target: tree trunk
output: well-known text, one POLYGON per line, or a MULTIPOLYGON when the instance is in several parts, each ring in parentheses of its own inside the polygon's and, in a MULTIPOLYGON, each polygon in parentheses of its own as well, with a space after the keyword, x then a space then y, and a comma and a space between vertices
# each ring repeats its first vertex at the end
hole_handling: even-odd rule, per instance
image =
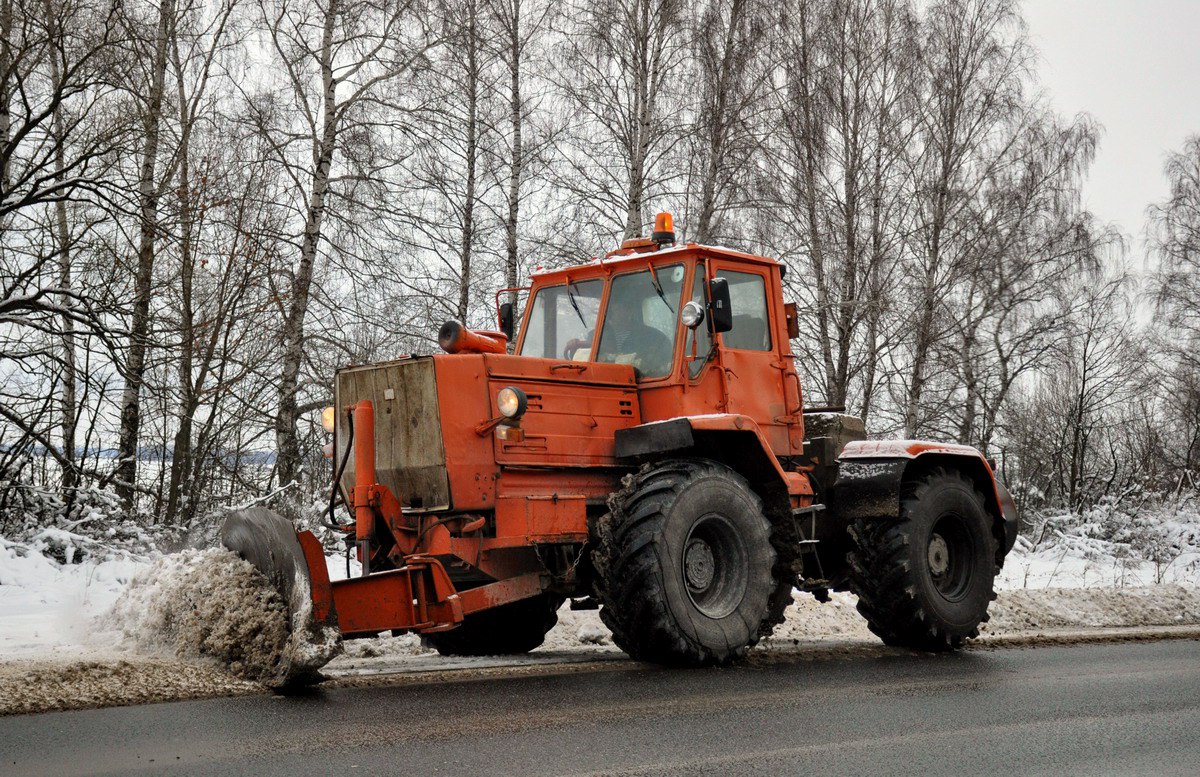
POLYGON ((963 413, 958 432, 958 441, 963 445, 974 445, 976 434, 976 423, 980 398, 979 393, 979 379, 976 373, 976 332, 973 324, 964 335, 961 353, 956 356, 961 361, 963 382, 965 394, 963 406, 963 413))
MULTIPOLYGON (((60 420, 64 460, 72 462, 71 466, 63 466, 62 479, 62 488, 69 510, 75 496, 75 489, 79 485, 77 469, 74 465, 76 454, 76 431, 78 418, 77 395, 78 372, 76 357, 76 339, 74 322, 69 315, 62 315, 62 390, 60 420)), ((61 288, 70 291, 72 284, 72 260, 66 203, 60 199, 55 205, 55 216, 59 249, 59 271, 61 288)), ((56 155, 56 172, 61 179, 63 169, 63 158, 61 152, 56 155)), ((73 302, 69 294, 64 293, 61 301, 65 307, 73 302)))
POLYGON ((798 63, 799 77, 800 139, 802 144, 800 161, 803 177, 799 187, 808 234, 808 247, 812 264, 818 331, 824 375, 822 398, 825 404, 833 403, 836 392, 834 377, 836 370, 833 356, 830 318, 832 301, 826 272, 825 251, 821 220, 818 210, 817 193, 821 151, 818 147, 818 122, 814 65, 810 57, 809 24, 808 9, 805 5, 800 10, 801 49, 798 63))
POLYGON ((632 30, 637 39, 634 48, 637 54, 637 60, 634 64, 634 107, 632 119, 629 168, 628 173, 627 207, 624 240, 641 234, 643 222, 643 211, 646 181, 646 162, 649 151, 653 109, 651 93, 653 72, 651 62, 655 57, 651 49, 655 35, 653 16, 654 10, 649 2, 637 2, 636 15, 632 30))
POLYGON ((468 6, 467 53, 467 103, 465 192, 464 196, 461 241, 460 293, 458 309, 459 320, 467 325, 469 312, 471 276, 471 263, 474 238, 474 208, 476 196, 476 168, 478 149, 478 118, 479 80, 477 18, 477 4, 473 0, 468 6))
MULTIPOLYGON (((635 134, 634 152, 630 161, 627 200, 627 213, 623 239, 628 239, 641 234, 643 221, 642 213, 645 182, 645 155, 648 150, 648 136, 650 121, 643 101, 638 110, 639 117, 635 134)), ((642 85, 639 83, 639 101, 641 100, 642 85)))
POLYGON ((707 150, 705 170, 701 186, 701 205, 697 220, 697 241, 701 243, 713 243, 716 211, 718 177, 723 167, 727 136, 731 122, 728 112, 729 86, 735 59, 736 32, 742 21, 743 0, 733 0, 724 42, 721 61, 711 87, 714 91, 715 103, 712 109, 712 116, 703 117, 712 129, 707 150))
POLYGON ((193 299, 194 265, 193 242, 193 193, 190 171, 190 144, 192 125, 181 64, 176 60, 176 73, 181 129, 178 191, 180 264, 180 323, 178 360, 176 366, 179 395, 178 408, 178 427, 174 439, 165 521, 169 525, 177 525, 182 503, 187 499, 186 489, 192 452, 193 418, 197 407, 196 388, 194 382, 194 352, 197 336, 194 318, 193 299))
MULTIPOLYGON (((918 290, 921 300, 917 320, 914 327, 913 359, 910 373, 905 412, 905 433, 910 438, 918 436, 921 426, 921 413, 929 359, 935 339, 935 319, 937 300, 938 273, 941 265, 942 233, 945 226, 948 203, 948 193, 952 172, 952 164, 948 156, 949 151, 944 151, 940 166, 940 176, 933 184, 936 188, 930 226, 930 236, 925 255, 921 286, 918 290)), ((946 133, 948 137, 954 137, 954 132, 952 128, 946 133)))
MULTIPOLYGON (((866 313, 867 333, 867 349, 865 361, 862 394, 862 420, 868 425, 873 403, 876 375, 881 357, 880 336, 880 323, 884 313, 883 309, 885 292, 880 277, 885 262, 883 196, 884 191, 882 131, 878 131, 879 143, 874 154, 871 205, 871 260, 866 283, 868 308, 866 313)), ((881 113, 880 126, 885 121, 881 113)))
MULTIPOLYGON (((518 230, 521 179, 523 170, 523 109, 521 93, 521 0, 512 0, 510 7, 511 14, 509 33, 510 61, 510 90, 511 154, 507 198, 505 283, 508 288, 516 287, 519 281, 518 230)), ((516 292, 510 295, 509 302, 516 304, 516 292)))
POLYGON ((298 414, 297 396, 305 341, 304 326, 325 210, 332 162, 337 138, 337 120, 336 85, 333 74, 332 47, 336 18, 340 12, 337 0, 332 0, 325 14, 320 56, 323 85, 323 110, 321 136, 314 139, 312 182, 306 210, 306 221, 301 243, 300 262, 293 277, 289 305, 282 335, 283 356, 278 395, 279 408, 275 418, 275 431, 277 450, 276 474, 278 483, 285 486, 295 481, 299 472, 300 452, 296 429, 298 414))
MULTIPOLYGON (((0 202, 10 191, 9 145, 12 129, 12 118, 11 107, 12 87, 9 81, 13 62, 12 40, 13 13, 11 0, 0 0, 0 149, 6 153, 0 164, 0 202)), ((3 224, 0 222, 0 234, 3 234, 3 224)))
MULTIPOLYGON (((74 502, 79 481, 78 471, 75 465, 78 412, 77 388, 78 380, 75 325, 72 316, 64 314, 61 318, 62 380, 59 421, 62 440, 63 461, 62 468, 61 486, 68 516, 74 502)), ((58 252, 59 285, 65 291, 61 296, 61 304, 66 308, 74 303, 70 295, 73 279, 71 240, 66 201, 61 199, 55 203, 54 215, 58 252)), ((65 177, 65 139, 67 130, 63 123, 61 105, 55 103, 53 119, 53 130, 55 138, 55 174, 60 183, 65 177)), ((52 83, 59 83, 61 74, 57 57, 52 55, 49 59, 52 83)), ((52 3, 46 2, 47 19, 56 19, 52 3)), ((62 32, 56 25, 51 34, 55 37, 61 36, 62 32)))
POLYGON ((137 453, 141 417, 140 394, 144 380, 146 356, 149 344, 150 305, 158 223, 158 203, 160 190, 156 177, 156 165, 160 142, 160 128, 167 62, 168 32, 175 13, 175 0, 162 0, 156 33, 152 77, 143 123, 145 133, 138 187, 140 226, 128 354, 123 372, 125 381, 122 399, 115 485, 118 494, 128 509, 133 507, 136 491, 137 469, 137 453))

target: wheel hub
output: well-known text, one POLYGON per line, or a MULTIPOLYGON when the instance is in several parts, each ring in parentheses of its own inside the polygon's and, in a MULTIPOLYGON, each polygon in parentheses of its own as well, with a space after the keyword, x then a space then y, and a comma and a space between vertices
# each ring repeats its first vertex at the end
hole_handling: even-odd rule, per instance
POLYGON ((701 516, 694 522, 685 539, 679 561, 681 582, 691 602, 702 615, 715 619, 727 617, 737 609, 746 592, 749 576, 749 558, 745 544, 738 530, 729 518, 714 512, 701 516))
POLYGON ((928 548, 928 561, 931 574, 935 577, 939 577, 945 574, 950 566, 950 552, 946 540, 939 534, 932 534, 928 548))
POLYGON ((689 541, 685 551, 684 567, 687 585, 693 591, 698 592, 706 590, 712 583, 715 572, 715 561, 713 551, 710 545, 702 539, 694 537, 689 541))

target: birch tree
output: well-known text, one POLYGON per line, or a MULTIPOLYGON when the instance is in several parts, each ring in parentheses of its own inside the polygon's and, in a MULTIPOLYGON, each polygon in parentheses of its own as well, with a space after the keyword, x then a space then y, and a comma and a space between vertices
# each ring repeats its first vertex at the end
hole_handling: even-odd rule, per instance
POLYGON ((1175 444, 1165 446, 1163 454, 1173 469, 1178 485, 1185 482, 1200 483, 1200 135, 1186 139, 1182 149, 1169 155, 1164 170, 1170 191, 1168 199, 1150 206, 1148 229, 1150 246, 1159 263, 1153 281, 1154 301, 1162 324, 1161 339, 1169 360, 1165 368, 1166 402, 1173 420, 1169 427, 1174 430, 1175 444))
POLYGON ((414 115, 418 140, 410 166, 408 188, 414 204, 412 217, 420 252, 427 257, 429 276, 422 288, 431 298, 430 317, 470 322, 474 311, 472 291, 488 273, 484 263, 497 248, 488 238, 496 225, 491 197, 499 183, 496 176, 498 125, 502 119, 495 45, 489 45, 495 20, 480 0, 459 0, 444 7, 447 44, 436 53, 430 72, 421 85, 428 97, 414 115))
MULTIPOLYGON (((172 25, 169 43, 169 69, 174 82, 178 128, 178 178, 173 194, 178 267, 177 374, 177 426, 171 446, 172 453, 164 521, 174 525, 183 511, 183 523, 190 523, 192 502, 187 474, 192 467, 194 417, 199 407, 207 376, 212 370, 217 333, 222 332, 228 311, 218 304, 207 319, 197 323, 196 314, 203 310, 195 292, 196 272, 207 261, 200 257, 204 220, 216 198, 210 188, 220 172, 210 169, 210 156, 197 175, 193 169, 195 150, 192 142, 204 117, 221 121, 209 99, 209 89, 217 57, 228 44, 227 35, 237 3, 227 0, 210 18, 193 22, 196 28, 184 31, 181 22, 172 25), (207 339, 198 358, 195 349, 207 339)), ((253 267, 247 255, 247 270, 253 267)), ((187 20, 193 15, 185 12, 183 18, 187 20)))
POLYGON ((1007 160, 996 165, 980 192, 973 219, 984 229, 977 264, 966 273, 956 292, 964 300, 954 315, 955 334, 938 350, 950 369, 958 374, 962 393, 956 404, 957 430, 949 431, 961 442, 988 449, 995 431, 996 412, 1020 377, 1041 367, 1067 332, 1066 322, 1077 312, 1061 301, 1071 299, 1066 291, 1077 278, 1095 276, 1114 258, 1121 245, 1117 237, 1079 205, 1078 188, 1093 158, 1100 131, 1086 115, 1065 124, 1048 112, 1036 112, 1010 145, 1007 160))
POLYGON ((900 255, 900 240, 911 214, 905 195, 902 159, 914 129, 916 52, 912 40, 915 22, 908 4, 849 1, 798 4, 782 18, 784 64, 776 97, 777 135, 769 141, 770 194, 780 217, 774 228, 780 257, 803 268, 788 289, 803 301, 805 318, 814 324, 816 340, 798 345, 807 358, 810 387, 827 404, 847 406, 852 391, 859 391, 863 416, 870 413, 886 326, 885 316, 900 255))
POLYGON ((142 422, 140 403, 150 345, 151 313, 150 309, 157 243, 159 236, 159 203, 162 191, 171 176, 162 174, 159 163, 171 27, 175 24, 176 0, 161 0, 153 36, 142 51, 148 60, 145 80, 131 85, 134 94, 144 95, 140 113, 140 143, 137 187, 138 235, 127 352, 121 372, 125 382, 121 402, 115 477, 117 492, 128 507, 132 507, 136 495, 139 435, 142 422))
POLYGON ((690 209, 697 242, 712 243, 727 233, 725 215, 739 204, 748 205, 756 173, 755 158, 762 135, 770 130, 764 125, 769 104, 770 74, 778 48, 772 43, 772 20, 768 5, 754 0, 712 0, 698 8, 693 34, 694 79, 698 93, 690 142, 695 145, 691 153, 696 170, 692 175, 695 203, 690 209))
POLYGON ((345 196, 355 185, 354 176, 340 177, 334 167, 339 153, 349 171, 362 156, 373 152, 369 132, 379 126, 378 111, 398 105, 397 82, 427 66, 427 53, 439 42, 439 34, 427 26, 428 9, 418 0, 385 3, 366 0, 259 0, 259 20, 270 47, 272 66, 283 72, 284 87, 248 91, 251 127, 271 151, 290 185, 295 226, 291 239, 296 258, 284 269, 278 289, 281 351, 276 412, 272 421, 277 451, 276 478, 284 486, 298 477, 301 454, 296 425, 303 409, 298 398, 305 386, 301 378, 309 337, 306 327, 318 264, 329 219, 350 202, 345 196))
POLYGON ((129 128, 119 119, 124 100, 117 87, 123 33, 110 9, 59 0, 3 0, 0 4, 0 369, 6 377, 0 396, 0 418, 7 432, 5 444, 17 452, 32 440, 56 462, 68 503, 78 483, 79 469, 76 457, 80 381, 91 382, 87 373, 76 368, 80 335, 107 337, 104 287, 93 289, 76 278, 75 249, 89 227, 84 212, 90 207, 119 207, 122 193, 111 177, 112 161, 129 128))
POLYGON ((947 381, 933 360, 935 349, 953 330, 953 312, 944 306, 953 288, 978 262, 986 241, 973 216, 973 204, 992 173, 1008 159, 1008 149, 1022 124, 1023 92, 1031 54, 1017 6, 1010 0, 943 0, 926 11, 921 58, 923 91, 916 138, 918 150, 911 167, 917 211, 912 237, 909 296, 916 301, 908 326, 911 339, 902 399, 904 434, 916 437, 938 414, 936 405, 932 413, 924 400, 931 381, 947 381))
MULTIPOLYGON (((545 138, 539 139, 531 149, 526 126, 530 112, 527 88, 529 60, 538 43, 545 35, 552 13, 552 3, 533 0, 486 0, 497 34, 496 52, 508 75, 508 143, 506 160, 507 173, 503 222, 505 241, 504 285, 509 288, 518 287, 520 280, 521 254, 519 244, 523 190, 529 176, 530 160, 543 153, 545 138)), ((509 300, 515 302, 515 292, 509 300)))

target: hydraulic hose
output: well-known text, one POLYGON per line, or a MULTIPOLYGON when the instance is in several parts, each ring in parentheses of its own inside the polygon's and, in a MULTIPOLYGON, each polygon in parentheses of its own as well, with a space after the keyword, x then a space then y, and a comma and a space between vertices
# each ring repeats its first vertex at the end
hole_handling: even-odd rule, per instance
MULTIPOLYGON (((341 525, 336 522, 335 517, 336 502, 339 491, 339 484, 353 449, 354 435, 354 420, 352 411, 347 411, 348 433, 346 452, 336 470, 332 483, 327 514, 328 518, 326 524, 329 528, 340 531, 349 531, 353 529, 353 525, 341 525)), ((336 446, 335 444, 334 456, 336 464, 336 446)))

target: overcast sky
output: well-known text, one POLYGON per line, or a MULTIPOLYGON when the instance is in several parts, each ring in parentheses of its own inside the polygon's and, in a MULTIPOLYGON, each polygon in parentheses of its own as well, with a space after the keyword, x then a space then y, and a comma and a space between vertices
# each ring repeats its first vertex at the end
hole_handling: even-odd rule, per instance
POLYGON ((1088 111, 1104 128, 1096 160, 1084 189, 1085 203, 1102 219, 1116 223, 1132 240, 1134 265, 1141 262, 1145 207, 1166 197, 1167 189, 1162 172, 1166 152, 1179 149, 1189 134, 1200 134, 1200 0, 1023 0, 1030 36, 1040 53, 1039 73, 1044 89, 1060 113, 1067 115, 1088 111))

